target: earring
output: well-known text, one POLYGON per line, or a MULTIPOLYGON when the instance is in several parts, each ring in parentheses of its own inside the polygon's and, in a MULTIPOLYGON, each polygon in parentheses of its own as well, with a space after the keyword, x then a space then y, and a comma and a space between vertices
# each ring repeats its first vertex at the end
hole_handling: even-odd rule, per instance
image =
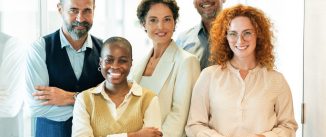
POLYGON ((144 31, 147 32, 147 30, 144 31))
POLYGON ((101 66, 99 66, 98 69, 98 71, 101 71, 101 66))

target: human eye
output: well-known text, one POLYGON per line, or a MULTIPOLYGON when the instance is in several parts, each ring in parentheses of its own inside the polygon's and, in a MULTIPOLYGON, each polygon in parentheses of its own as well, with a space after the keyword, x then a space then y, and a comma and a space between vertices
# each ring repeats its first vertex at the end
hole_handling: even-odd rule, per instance
POLYGON ((105 64, 112 64, 114 61, 114 59, 109 57, 110 58, 107 58, 104 60, 105 64))
POLYGON ((245 31, 244 33, 243 31, 243 36, 247 37, 245 36, 251 36, 253 32, 249 31, 245 31))
POLYGON ((128 63, 128 59, 126 58, 121 58, 120 60, 119 58, 119 63, 122 64, 128 63))
POLYGON ((91 9, 86 9, 82 12, 85 14, 92 14, 93 12, 93 10, 91 9))
POLYGON ((172 18, 170 17, 166 17, 165 19, 164 17, 164 22, 168 22, 172 21, 172 18))
POLYGON ((149 21, 149 23, 154 24, 158 22, 158 19, 154 18, 150 18, 149 21))
POLYGON ((238 36, 237 32, 231 31, 230 30, 227 34, 228 37, 233 38, 237 38, 238 36))
POLYGON ((69 11, 70 14, 78 14, 79 12, 79 10, 75 8, 70 8, 69 11))
POLYGON ((250 31, 244 31, 242 34, 243 38, 248 40, 249 39, 251 38, 254 32, 250 31))

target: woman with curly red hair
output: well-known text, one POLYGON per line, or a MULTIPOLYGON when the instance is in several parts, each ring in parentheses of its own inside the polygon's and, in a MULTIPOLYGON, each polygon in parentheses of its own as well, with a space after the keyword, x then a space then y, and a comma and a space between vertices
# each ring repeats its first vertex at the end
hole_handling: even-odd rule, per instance
POLYGON ((297 128, 297 124, 294 117, 292 97, 290 89, 283 75, 275 70, 273 50, 274 47, 272 43, 273 35, 271 22, 261 10, 249 6, 238 5, 223 10, 214 21, 210 32, 211 48, 211 54, 210 59, 215 65, 204 69, 196 83, 193 93, 188 122, 186 128, 186 132, 189 137, 211 137, 209 136, 228 137, 288 137, 295 136, 295 132, 297 128))

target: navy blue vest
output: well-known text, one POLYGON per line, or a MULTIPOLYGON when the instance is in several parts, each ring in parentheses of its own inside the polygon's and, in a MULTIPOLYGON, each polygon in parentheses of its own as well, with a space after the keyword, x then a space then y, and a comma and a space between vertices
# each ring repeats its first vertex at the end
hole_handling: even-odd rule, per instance
POLYGON ((45 47, 46 53, 46 63, 48 71, 49 77, 49 86, 57 87, 67 91, 76 92, 80 92, 89 88, 94 87, 98 84, 105 80, 104 79, 99 70, 98 72, 100 52, 102 45, 102 41, 92 36, 91 37, 93 44, 93 48, 87 48, 85 54, 84 63, 81 76, 78 81, 72 67, 67 53, 65 48, 61 48, 60 35, 60 30, 57 31, 44 37, 46 45, 45 47))

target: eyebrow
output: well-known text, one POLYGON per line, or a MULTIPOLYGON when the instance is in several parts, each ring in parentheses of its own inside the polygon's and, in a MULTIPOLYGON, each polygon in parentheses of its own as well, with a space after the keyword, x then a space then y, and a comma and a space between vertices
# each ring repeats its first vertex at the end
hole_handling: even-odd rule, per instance
MULTIPOLYGON (((170 15, 166 15, 168 16, 164 16, 163 18, 172 18, 174 16, 170 15)), ((156 16, 148 16, 148 18, 159 18, 156 16)))
MULTIPOLYGON (((111 55, 108 55, 104 57, 109 58, 115 57, 111 55)), ((120 58, 128 58, 128 56, 119 56, 121 57, 117 57, 120 58)))

